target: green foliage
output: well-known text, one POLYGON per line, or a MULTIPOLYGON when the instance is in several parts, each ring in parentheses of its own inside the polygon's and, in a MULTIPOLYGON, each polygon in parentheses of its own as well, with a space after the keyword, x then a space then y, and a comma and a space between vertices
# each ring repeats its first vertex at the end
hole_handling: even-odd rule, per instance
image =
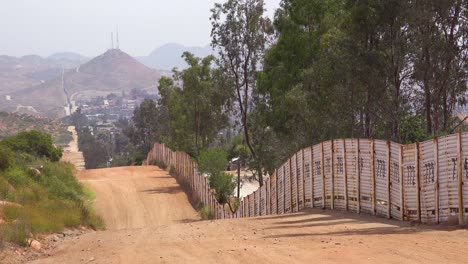
POLYGON ((169 170, 169 174, 171 175, 175 175, 176 171, 175 167, 172 165, 170 165, 169 170))
POLYGON ((200 214, 203 220, 211 220, 215 219, 215 215, 214 211, 210 206, 206 205, 202 207, 200 211, 200 214))
POLYGON ((7 169, 12 165, 13 159, 13 154, 10 149, 6 148, 7 147, 0 146, 0 171, 6 170, 7 169))
POLYGON ((216 176, 226 169, 228 160, 227 159, 227 153, 223 149, 219 148, 203 150, 198 158, 198 163, 200 172, 205 173, 211 176, 216 176))
POLYGON ((155 101, 149 99, 145 99, 134 111, 132 120, 134 125, 128 128, 127 134, 130 140, 141 152, 146 153, 150 150, 153 143, 159 140, 160 131, 159 128, 159 120, 160 110, 157 105, 155 101))
POLYGON ((36 155, 40 157, 45 157, 53 161, 59 161, 62 155, 62 150, 58 148, 53 145, 53 141, 51 135, 38 131, 34 130, 32 131, 22 132, 14 136, 8 137, 1 141, 0 144, 9 148, 14 151, 23 152, 32 155, 36 155))
POLYGON ((223 172, 216 175, 212 175, 209 177, 209 181, 210 187, 214 189, 215 191, 215 196, 217 200, 220 204, 224 204, 228 203, 229 199, 234 193, 235 187, 236 189, 236 184, 233 179, 234 179, 234 176, 230 174, 223 172))
POLYGON ((157 160, 152 160, 151 162, 150 160, 150 165, 155 166, 157 166, 163 170, 165 170, 167 167, 165 163, 161 161, 157 160))
POLYGON ((183 57, 189 66, 188 68, 182 71, 174 71, 173 77, 176 82, 166 78, 161 78, 158 89, 160 90, 161 98, 158 103, 161 110, 159 126, 163 132, 160 137, 161 141, 175 149, 185 151, 193 156, 197 156, 200 150, 209 147, 218 137, 218 132, 227 126, 228 122, 226 104, 232 96, 232 90, 227 83, 228 81, 219 69, 214 69, 212 65, 214 58, 212 55, 204 58, 199 58, 188 52, 184 52, 183 57), (182 87, 177 86, 175 83, 181 83, 182 87))
POLYGON ((0 200, 11 202, 13 204, 0 207, 0 216, 7 222, 0 226, 2 239, 22 245, 26 245, 27 239, 32 235, 34 236, 41 233, 56 232, 60 231, 67 227, 76 227, 84 225, 96 228, 105 228, 102 219, 93 211, 90 201, 93 195, 86 191, 73 175, 74 167, 68 163, 52 161, 46 153, 49 145, 42 143, 43 137, 28 137, 28 134, 21 134, 7 139, 7 143, 2 142, 2 151, 8 151, 7 146, 13 147, 18 150, 10 154, 15 162, 11 163, 6 169, 0 172, 0 200), (33 168, 38 165, 43 166, 41 173, 33 168), (26 155, 22 151, 29 151, 32 155, 26 155))

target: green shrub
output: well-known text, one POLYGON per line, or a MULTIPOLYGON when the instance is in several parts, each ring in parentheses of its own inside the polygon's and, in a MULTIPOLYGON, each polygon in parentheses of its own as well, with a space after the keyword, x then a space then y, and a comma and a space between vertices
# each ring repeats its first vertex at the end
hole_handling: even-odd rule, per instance
POLYGON ((216 175, 213 175, 209 177, 209 181, 210 187, 214 189, 215 191, 215 196, 217 200, 220 204, 226 204, 229 200, 229 199, 233 194, 236 187, 236 184, 233 179, 233 175, 229 174, 223 172, 216 175))
POLYGON ((202 207, 200 211, 200 214, 203 220, 211 220, 215 219, 215 214, 213 209, 209 206, 206 205, 202 207))
POLYGON ((45 157, 53 161, 59 161, 62 155, 62 151, 60 148, 56 148, 53 144, 52 136, 46 133, 34 130, 31 131, 22 132, 14 136, 8 137, 1 141, 0 144, 9 148, 14 151, 22 152, 34 155, 41 157, 45 157))
POLYGON ((174 166, 172 165, 170 165, 169 169, 169 173, 170 175, 174 175, 176 172, 176 170, 174 166))
POLYGON ((216 149, 211 149, 202 151, 198 159, 199 168, 201 172, 206 173, 210 175, 216 175, 225 170, 227 166, 228 161, 227 154, 223 149, 219 148, 214 148, 216 149))
POLYGON ((7 224, 5 225, 0 225, 0 240, 11 242, 17 244, 21 246, 27 246, 28 239, 29 233, 29 228, 25 222, 21 221, 15 221, 17 222, 7 224))
POLYGON ((155 166, 157 166, 162 169, 165 170, 167 167, 165 163, 161 161, 157 160, 152 160, 151 162, 150 160, 150 165, 155 166))
POLYGON ((7 169, 12 165, 13 159, 13 155, 10 149, 7 148, 3 146, 0 146, 0 171, 3 171, 7 169))

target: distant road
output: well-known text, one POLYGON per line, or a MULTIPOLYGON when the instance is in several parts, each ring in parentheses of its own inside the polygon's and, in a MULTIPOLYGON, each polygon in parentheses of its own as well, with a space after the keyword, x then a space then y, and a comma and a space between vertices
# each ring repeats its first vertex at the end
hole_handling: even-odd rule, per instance
POLYGON ((72 133, 73 140, 69 143, 68 147, 65 148, 64 151, 62 158, 62 161, 66 161, 72 163, 76 167, 78 171, 82 170, 85 168, 85 164, 84 160, 83 153, 79 151, 78 146, 78 137, 74 126, 68 126, 68 131, 72 133))

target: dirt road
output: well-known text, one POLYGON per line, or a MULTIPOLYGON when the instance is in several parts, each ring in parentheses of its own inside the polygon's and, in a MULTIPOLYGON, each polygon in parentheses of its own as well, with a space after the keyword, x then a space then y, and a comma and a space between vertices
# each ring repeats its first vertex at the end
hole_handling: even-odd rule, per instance
POLYGON ((258 218, 215 221, 200 221, 195 211, 190 205, 186 196, 170 176, 156 167, 128 167, 79 172, 79 178, 93 188, 97 194, 96 206, 107 222, 108 230, 90 233, 66 241, 53 256, 33 262, 37 264, 50 263, 216 263, 468 263, 468 231, 440 227, 422 226, 414 227, 409 224, 366 216, 331 211, 311 210, 291 215, 273 216, 258 218))
POLYGON ((83 170, 85 167, 85 163, 83 155, 83 153, 79 151, 78 146, 78 137, 74 126, 68 126, 68 131, 72 133, 73 140, 69 143, 69 145, 65 148, 63 153, 62 160, 65 161, 72 163, 76 168, 79 172, 79 170, 83 170))

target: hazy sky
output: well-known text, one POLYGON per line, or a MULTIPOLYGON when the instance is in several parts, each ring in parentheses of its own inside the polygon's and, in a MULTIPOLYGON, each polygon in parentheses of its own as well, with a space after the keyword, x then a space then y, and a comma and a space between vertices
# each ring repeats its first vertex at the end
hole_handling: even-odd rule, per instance
MULTIPOLYGON (((105 51, 110 45, 110 32, 115 30, 115 25, 119 25, 120 48, 133 56, 147 55, 155 48, 165 43, 175 42, 190 46, 203 46, 209 44, 211 26, 209 21, 210 11, 214 3, 223 0, 1 0, 0 15, 0 55, 22 56, 29 54, 37 54, 43 56, 48 56, 56 52, 72 51, 88 56, 95 56, 105 51)), ((279 5, 280 0, 266 0, 267 13, 271 16, 279 5)))

